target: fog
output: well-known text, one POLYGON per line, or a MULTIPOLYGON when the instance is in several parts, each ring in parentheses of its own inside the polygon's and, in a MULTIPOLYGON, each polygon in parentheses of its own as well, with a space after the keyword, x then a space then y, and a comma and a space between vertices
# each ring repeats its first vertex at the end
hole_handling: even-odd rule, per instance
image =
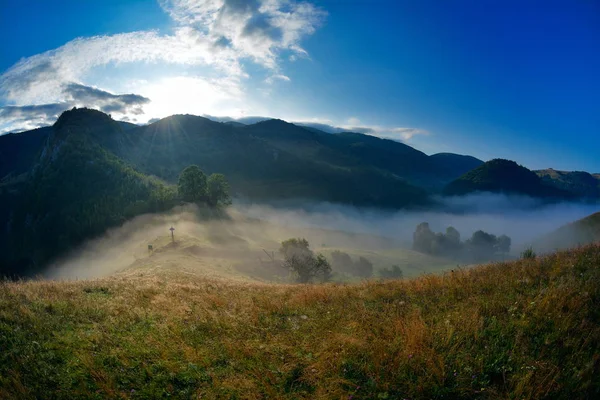
POLYGON ((496 235, 505 234, 511 237, 514 245, 525 245, 565 224, 587 216, 600 210, 600 205, 574 203, 544 204, 537 200, 527 197, 490 194, 477 194, 463 197, 439 198, 442 207, 431 211, 386 211, 327 203, 309 203, 301 207, 286 207, 284 202, 271 208, 261 205, 238 205, 237 209, 248 216, 274 222, 288 226, 308 226, 388 237, 396 239, 405 245, 410 246, 416 225, 422 222, 429 222, 431 229, 437 232, 444 231, 449 226, 455 227, 461 234, 462 240, 470 237, 472 233, 480 229, 496 235))
POLYGON ((480 229, 496 235, 505 234, 511 237, 513 253, 517 253, 526 245, 563 225, 596 212, 600 209, 599 205, 567 203, 545 205, 527 197, 483 194, 462 197, 439 199, 441 206, 432 211, 393 211, 326 203, 302 202, 283 202, 269 205, 251 204, 237 204, 229 208, 223 218, 207 218, 206 212, 191 206, 175 209, 168 213, 139 216, 120 227, 110 230, 102 237, 89 241, 48 268, 43 277, 54 279, 79 279, 110 275, 148 257, 148 243, 169 244, 169 227, 174 226, 176 238, 187 237, 198 241, 198 246, 210 248, 210 257, 227 260, 232 265, 256 260, 262 249, 275 252, 280 241, 290 237, 303 236, 315 247, 328 246, 351 249, 376 251, 394 248, 410 248, 415 227, 422 222, 428 222, 434 232, 443 232, 449 226, 456 227, 464 241, 475 231, 480 229))

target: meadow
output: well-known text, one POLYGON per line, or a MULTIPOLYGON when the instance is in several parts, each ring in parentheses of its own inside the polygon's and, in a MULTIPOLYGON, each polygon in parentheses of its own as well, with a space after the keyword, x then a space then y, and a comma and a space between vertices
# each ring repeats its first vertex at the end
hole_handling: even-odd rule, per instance
POLYGON ((368 281, 350 284, 295 285, 256 282, 200 274, 183 268, 130 268, 109 277, 77 281, 4 281, 0 286, 0 398, 34 399, 111 398, 120 399, 189 398, 279 398, 410 399, 435 398, 489 399, 596 398, 600 393, 600 245, 593 245, 536 258, 493 264, 394 281, 368 281))

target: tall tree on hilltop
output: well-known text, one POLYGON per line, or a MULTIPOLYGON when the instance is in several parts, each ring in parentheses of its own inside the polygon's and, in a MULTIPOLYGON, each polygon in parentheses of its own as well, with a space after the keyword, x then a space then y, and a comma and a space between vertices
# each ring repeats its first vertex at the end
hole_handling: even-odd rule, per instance
POLYGON ((224 175, 222 174, 213 174, 208 177, 207 184, 207 196, 208 204, 213 207, 231 205, 231 198, 229 192, 229 185, 224 175))
POLYGON ((205 201, 207 197, 207 178, 203 171, 196 165, 192 165, 185 168, 180 174, 178 182, 178 191, 180 198, 187 202, 197 203, 205 201))

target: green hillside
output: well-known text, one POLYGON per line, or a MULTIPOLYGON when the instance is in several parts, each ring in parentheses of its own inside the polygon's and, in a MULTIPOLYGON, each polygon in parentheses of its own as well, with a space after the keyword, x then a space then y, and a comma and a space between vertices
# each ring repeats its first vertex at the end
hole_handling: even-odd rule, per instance
POLYGON ((543 182, 548 185, 559 189, 568 191, 586 199, 596 199, 600 198, 600 176, 581 171, 560 171, 552 169, 535 171, 536 174, 541 177, 543 182))
POLYGON ((487 192, 526 195, 532 197, 554 199, 564 199, 575 198, 575 195, 561 189, 546 184, 533 172, 513 161, 501 159, 495 159, 485 163, 450 183, 444 188, 444 193, 448 195, 463 195, 476 192, 487 192))
POLYGON ((593 246, 555 254, 549 257, 494 264, 408 280, 346 284, 306 285, 270 284, 212 278, 175 268, 133 269, 102 279, 78 281, 0 282, 0 394, 0 398, 31 399, 116 398, 123 399, 258 398, 415 399, 449 398, 456 399, 593 399, 600 395, 600 311, 600 246, 593 246))

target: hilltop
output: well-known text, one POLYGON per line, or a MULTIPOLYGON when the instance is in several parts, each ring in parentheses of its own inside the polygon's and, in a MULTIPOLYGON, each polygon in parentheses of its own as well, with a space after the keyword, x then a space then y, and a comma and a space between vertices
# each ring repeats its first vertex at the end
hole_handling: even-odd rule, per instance
POLYGON ((81 396, 103 398, 266 398, 572 398, 595 398, 600 392, 599 344, 600 246, 594 245, 535 259, 493 264, 408 280, 379 282, 374 281, 353 285, 279 285, 210 278, 184 270, 155 268, 128 270, 103 279, 58 282, 52 281, 5 282, 0 284, 0 349, 0 398, 76 398, 81 396))
POLYGON ((592 174, 582 171, 559 171, 550 168, 550 169, 534 171, 536 174, 541 177, 543 182, 559 189, 568 191, 586 199, 596 199, 600 198, 600 174, 592 174))
POLYGON ((575 195, 569 192, 547 184, 534 172, 520 165, 513 161, 501 159, 495 159, 485 163, 461 176, 447 185, 443 192, 448 195, 463 195, 475 192, 486 192, 525 195, 536 198, 555 199, 574 199, 575 195))

